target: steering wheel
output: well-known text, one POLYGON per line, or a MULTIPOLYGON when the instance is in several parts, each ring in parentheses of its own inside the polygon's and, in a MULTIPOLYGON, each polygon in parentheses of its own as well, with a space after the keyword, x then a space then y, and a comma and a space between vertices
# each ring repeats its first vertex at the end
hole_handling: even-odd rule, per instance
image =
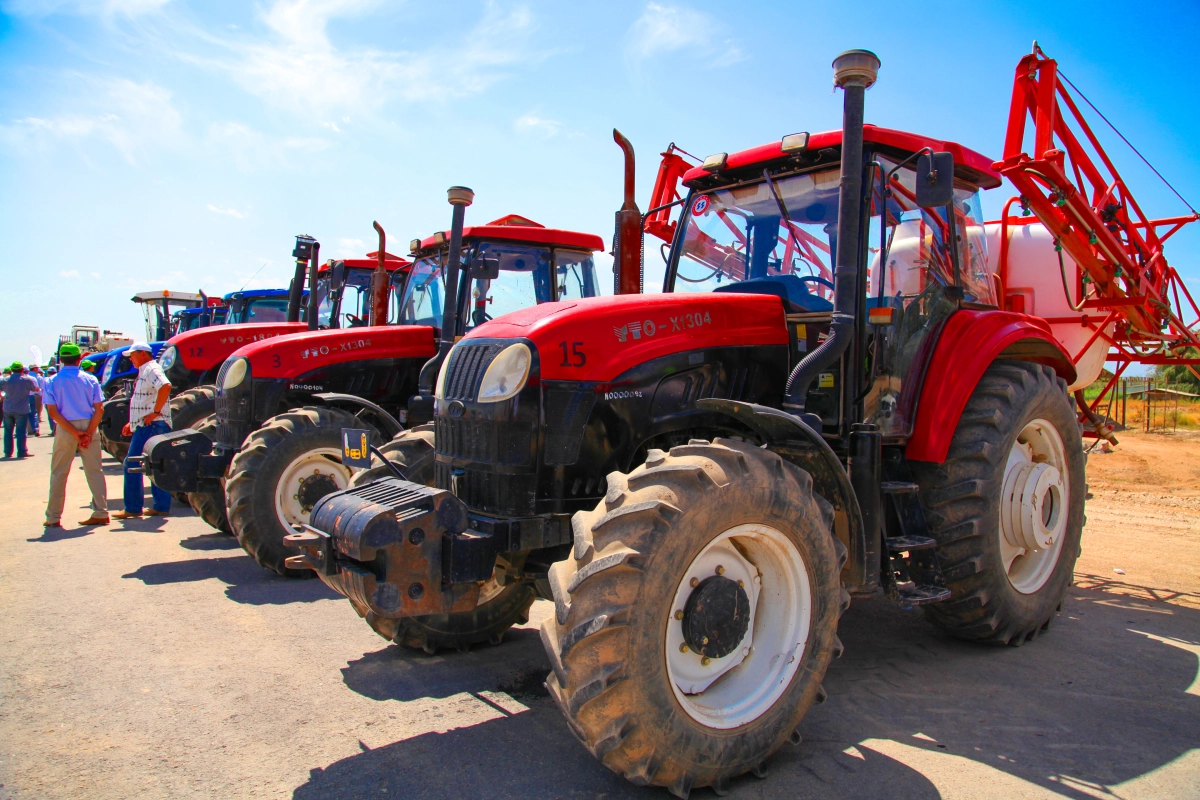
MULTIPOLYGON (((833 282, 820 276, 810 275, 808 276, 798 276, 802 283, 814 283, 821 287, 828 289, 828 293, 831 297, 835 288, 833 282)), ((825 292, 818 291, 814 294, 824 299, 825 292)))

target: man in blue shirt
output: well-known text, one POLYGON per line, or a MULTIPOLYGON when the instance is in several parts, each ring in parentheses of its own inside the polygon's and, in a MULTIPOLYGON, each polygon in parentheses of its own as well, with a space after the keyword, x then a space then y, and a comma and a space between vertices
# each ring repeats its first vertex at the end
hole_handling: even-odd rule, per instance
POLYGON ((29 456, 26 445, 26 429, 31 409, 31 397, 40 392, 40 388, 35 380, 26 374, 24 366, 19 362, 14 362, 11 366, 11 376, 1 383, 4 395, 3 407, 4 421, 4 458, 11 458, 13 454, 14 434, 15 436, 17 457, 22 459, 29 456))
POLYGON ((77 345, 69 343, 61 346, 59 353, 62 370, 47 380, 44 401, 48 417, 57 424, 52 455, 50 488, 44 525, 47 529, 60 527, 67 482, 75 454, 80 454, 92 498, 92 514, 80 525, 105 525, 109 523, 106 484, 101 465, 101 446, 96 431, 103 415, 103 396, 96 378, 78 369, 81 353, 77 345))

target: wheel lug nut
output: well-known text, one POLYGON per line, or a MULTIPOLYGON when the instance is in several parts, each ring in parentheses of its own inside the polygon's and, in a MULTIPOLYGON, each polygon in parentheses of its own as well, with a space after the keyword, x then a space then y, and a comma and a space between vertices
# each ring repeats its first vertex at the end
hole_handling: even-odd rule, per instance
POLYGON ((706 645, 710 642, 709 641, 708 637, 704 636, 706 637, 702 637, 702 645, 706 645))
POLYGON ((685 643, 681 643, 679 650, 681 653, 685 653, 689 652, 689 648, 687 644, 685 643))
POLYGON ((744 581, 739 579, 737 582, 739 587, 742 588, 745 586, 744 581))
POLYGON ((695 588, 699 585, 699 579, 695 577, 692 577, 689 582, 690 587, 695 588))
POLYGON ((705 656, 701 658, 701 665, 706 667, 707 666, 711 663, 711 659, 709 657, 705 656))
POLYGON ((676 610, 674 613, 674 618, 677 620, 682 620, 684 617, 684 612, 681 610, 676 610))
POLYGON ((715 570, 716 574, 719 575, 723 575, 725 571, 723 566, 719 565, 718 565, 715 570))

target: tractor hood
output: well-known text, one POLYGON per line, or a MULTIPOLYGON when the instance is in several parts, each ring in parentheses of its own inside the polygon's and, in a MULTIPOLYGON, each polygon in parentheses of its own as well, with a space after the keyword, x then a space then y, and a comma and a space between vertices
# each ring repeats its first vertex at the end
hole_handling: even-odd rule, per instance
POLYGON ((380 326, 305 332, 276 337, 268 341, 253 342, 238 349, 231 355, 249 358, 253 378, 289 378, 301 376, 319 368, 350 362, 384 359, 431 358, 437 351, 434 328, 427 326, 380 326))
POLYGON ((463 339, 522 339, 533 342, 538 349, 542 380, 609 381, 633 366, 680 351, 731 345, 787 345, 789 341, 782 300, 772 295, 708 293, 651 295, 622 295, 543 304, 507 314, 476 328, 463 339))
POLYGON ((306 330, 306 324, 301 322, 286 323, 254 323, 211 326, 181 333, 168 340, 167 344, 176 348, 175 358, 188 370, 196 372, 205 372, 219 365, 238 348, 251 343, 306 330))

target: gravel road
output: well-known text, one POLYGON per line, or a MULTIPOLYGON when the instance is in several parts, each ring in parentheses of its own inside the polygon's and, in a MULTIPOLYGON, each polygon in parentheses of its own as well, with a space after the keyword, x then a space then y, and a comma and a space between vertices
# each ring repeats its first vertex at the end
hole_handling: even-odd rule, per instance
MULTIPOLYGON (((539 600, 528 626, 512 631, 503 644, 432 657, 388 645, 360 621, 347 602, 314 581, 289 581, 266 574, 228 537, 211 531, 187 509, 170 518, 79 530, 86 494, 82 471, 71 475, 65 530, 42 532, 50 441, 36 438, 29 461, 0 461, 5 510, 0 540, 0 798, 292 797, 297 798, 668 798, 664 791, 638 789, 612 775, 577 744, 541 686, 547 667, 535 628, 551 607, 539 600)), ((976 647, 940 636, 917 612, 879 601, 857 602, 843 618, 840 634, 847 650, 825 679, 830 699, 806 718, 801 746, 788 746, 771 760, 765 781, 747 775, 732 786, 732 796, 763 798, 1200 798, 1200 439, 1128 436, 1115 454, 1092 457, 1090 518, 1077 580, 1062 614, 1043 637, 1021 648, 976 647)), ((106 461, 111 496, 119 497, 119 467, 106 461)))

